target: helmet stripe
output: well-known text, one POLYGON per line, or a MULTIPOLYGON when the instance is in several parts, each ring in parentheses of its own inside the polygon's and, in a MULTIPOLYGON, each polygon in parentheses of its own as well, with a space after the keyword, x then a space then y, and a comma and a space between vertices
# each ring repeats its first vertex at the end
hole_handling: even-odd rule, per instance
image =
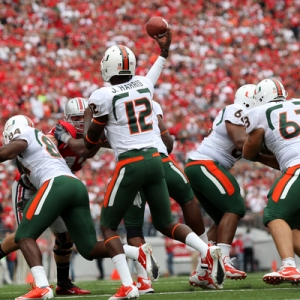
POLYGON ((125 70, 129 70, 129 59, 128 54, 125 47, 122 45, 120 45, 118 46, 121 52, 122 56, 123 68, 121 69, 125 70))
POLYGON ((283 91, 281 85, 278 80, 274 79, 275 80, 271 79, 274 83, 276 87, 278 95, 279 96, 283 96, 283 91))
POLYGON ((33 127, 33 123, 31 119, 26 116, 25 117, 28 123, 28 126, 33 127))
POLYGON ((77 108, 81 111, 85 110, 84 109, 84 107, 83 102, 81 98, 77 98, 77 102, 79 107, 77 108))

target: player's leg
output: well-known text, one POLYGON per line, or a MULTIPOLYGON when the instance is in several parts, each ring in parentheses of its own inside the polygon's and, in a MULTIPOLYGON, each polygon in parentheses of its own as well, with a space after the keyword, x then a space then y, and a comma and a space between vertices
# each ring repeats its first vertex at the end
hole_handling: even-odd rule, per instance
MULTIPOLYGON (((53 296, 53 292, 49 284, 42 262, 42 254, 36 242, 36 240, 54 221, 63 210, 63 201, 59 201, 63 194, 64 193, 56 194, 56 179, 52 179, 45 182, 38 192, 28 203, 23 211, 24 217, 17 230, 15 240, 21 250, 34 278, 35 286, 30 292, 23 296, 25 298, 41 298, 45 293, 45 297, 52 298, 53 296), (60 203, 62 204, 60 208, 60 203)), ((57 192, 61 192, 59 188, 57 192)))
POLYGON ((235 178, 224 168, 219 164, 213 161, 195 161, 189 160, 185 168, 185 172, 190 181, 193 190, 197 198, 201 203, 204 209, 214 221, 217 226, 217 246, 221 247, 226 273, 226 277, 232 279, 245 279, 247 275, 244 271, 237 270, 233 266, 230 256, 231 245, 237 228, 238 222, 245 214, 246 209, 244 201, 240 194, 240 188, 235 178))
POLYGON ((59 217, 51 224, 50 229, 55 237, 55 244, 53 249, 55 262, 57 267, 57 280, 56 295, 75 295, 90 294, 90 291, 82 289, 75 285, 72 280, 69 276, 70 270, 70 263, 72 252, 73 245, 73 241, 61 217, 59 217))
MULTIPOLYGON (((214 222, 214 225, 213 223, 209 229, 208 228, 207 234, 209 241, 217 241, 218 239, 218 227, 214 222)), ((221 219, 220 217, 219 220, 221 219)))
POLYGON ((182 242, 195 249, 208 259, 209 269, 210 272, 214 281, 222 283, 224 279, 224 273, 223 264, 221 258, 221 252, 219 248, 214 246, 210 247, 204 242, 187 226, 183 224, 177 224, 173 222, 173 218, 171 212, 168 190, 164 177, 163 167, 161 163, 161 159, 158 158, 157 160, 152 162, 151 167, 157 169, 156 176, 148 177, 148 184, 144 185, 143 189, 151 211, 154 227, 163 234, 171 238, 182 242))
POLYGON ((300 205, 299 201, 294 201, 297 199, 300 187, 300 180, 298 175, 292 176, 297 169, 290 168, 275 181, 269 192, 267 205, 264 210, 263 221, 270 231, 278 252, 282 260, 282 267, 278 272, 274 272, 264 275, 263 280, 268 284, 279 284, 284 281, 288 281, 296 283, 300 283, 300 272, 297 270, 294 258, 294 235, 293 231, 300 226, 300 205))
POLYGON ((294 251, 297 256, 300 257, 300 229, 299 227, 297 228, 292 230, 293 240, 294 251))
POLYGON ((169 157, 165 155, 161 154, 165 174, 165 178, 168 188, 169 196, 175 200, 181 207, 186 225, 187 225, 199 236, 207 243, 207 237, 205 233, 205 229, 202 214, 198 203, 194 199, 194 193, 187 177, 175 162, 169 157))
MULTIPOLYGON (((35 194, 36 190, 32 189, 27 189, 22 186, 19 181, 14 181, 13 185, 12 186, 12 205, 14 212, 17 225, 21 222, 23 214, 23 211, 26 205, 32 196, 35 194)), ((19 249, 18 245, 14 242, 15 237, 15 233, 12 233, 4 238, 0 245, 0 259, 1 259, 12 252, 17 250, 19 249)))
MULTIPOLYGON (((146 201, 143 191, 140 191, 137 195, 132 205, 126 213, 124 217, 124 223, 127 233, 127 241, 128 245, 134 246, 138 247, 146 244, 146 242, 143 233, 144 212, 146 201)), ((147 267, 140 262, 138 258, 133 261, 137 274, 137 285, 140 295, 142 295, 154 292, 151 282, 151 277, 150 279, 147 273, 147 267)), ((152 268, 153 280, 157 280, 159 276, 159 266, 151 251, 150 255, 152 268)), ((143 256, 140 260, 147 261, 143 256)), ((141 255, 145 256, 145 254, 141 251, 141 255)))
POLYGON ((4 258, 5 257, 9 254, 15 251, 19 250, 19 249, 18 245, 14 242, 15 237, 15 233, 12 233, 10 234, 4 238, 4 239, 0 244, 0 259, 4 258))
POLYGON ((129 287, 134 296, 138 292, 137 288, 133 289, 133 281, 125 258, 124 251, 116 230, 120 222, 129 208, 132 204, 144 180, 148 175, 145 171, 145 167, 144 166, 146 158, 151 160, 153 158, 145 151, 135 151, 129 151, 120 155, 118 159, 119 160, 116 167, 115 174, 110 182, 105 196, 104 203, 101 213, 101 228, 108 251, 121 278, 123 288, 118 292, 122 294, 122 289, 129 287))
MULTIPOLYGON (((24 217, 17 230, 15 240, 22 252, 29 267, 30 267, 36 286, 21 299, 32 298, 53 298, 53 292, 49 284, 42 262, 42 257, 41 252, 35 240, 57 219, 58 215, 68 215, 68 211, 74 209, 74 207, 84 207, 87 215, 89 219, 84 216, 81 218, 80 214, 73 215, 66 219, 71 230, 76 231, 78 235, 73 234, 77 240, 82 255, 87 259, 91 259, 91 253, 96 243, 97 245, 96 235, 89 209, 89 202, 87 190, 83 183, 77 179, 66 176, 59 176, 44 183, 38 193, 28 203, 24 211, 24 217), (91 230, 92 233, 88 235, 83 229, 91 230), (83 230, 84 234, 81 234, 83 230)), ((100 246, 97 250, 97 255, 101 255, 100 246)))

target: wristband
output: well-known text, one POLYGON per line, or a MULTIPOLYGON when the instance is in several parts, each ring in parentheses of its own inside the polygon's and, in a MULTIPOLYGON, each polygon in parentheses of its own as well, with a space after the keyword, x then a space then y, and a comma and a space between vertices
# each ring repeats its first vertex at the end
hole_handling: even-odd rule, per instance
POLYGON ((66 144, 67 144, 69 140, 71 137, 68 133, 67 134, 66 132, 62 134, 60 138, 60 140, 66 144))
POLYGON ((169 53, 169 50, 167 49, 161 49, 161 54, 159 55, 165 58, 167 58, 169 53))

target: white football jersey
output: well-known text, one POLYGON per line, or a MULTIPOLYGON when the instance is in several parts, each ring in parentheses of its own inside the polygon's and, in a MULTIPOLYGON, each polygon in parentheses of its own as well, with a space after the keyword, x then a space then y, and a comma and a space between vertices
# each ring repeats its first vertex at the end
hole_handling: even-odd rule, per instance
POLYGON ((163 118, 163 113, 160 104, 155 101, 153 101, 153 110, 154 114, 153 119, 153 126, 155 134, 157 145, 158 152, 161 153, 166 154, 164 155, 168 156, 168 153, 167 148, 164 143, 161 137, 161 133, 159 128, 158 123, 157 115, 161 115, 163 118))
POLYGON ((276 157, 281 170, 282 171, 289 167, 300 164, 300 100, 290 101, 278 102, 270 102, 261 106, 259 106, 247 112, 244 117, 246 132, 249 133, 256 129, 260 128, 264 129, 264 144, 276 157))
POLYGON ((232 168, 234 164, 237 160, 241 158, 241 151, 237 151, 233 143, 229 137, 227 131, 225 121, 228 121, 233 124, 243 126, 244 124, 242 120, 244 113, 244 107, 238 104, 232 104, 227 106, 222 110, 218 114, 215 120, 214 120, 211 133, 203 140, 197 150, 189 154, 189 158, 193 160, 212 160, 216 161, 221 164, 224 168, 228 169, 232 168))
POLYGON ((58 176, 65 175, 77 178, 76 176, 72 174, 64 159, 60 154, 57 148, 50 139, 45 136, 42 132, 32 127, 27 126, 23 126, 14 131, 14 135, 10 142, 16 140, 26 140, 28 144, 27 149, 17 156, 25 173, 29 178, 30 182, 38 189, 42 186, 45 181, 58 176))
POLYGON ((130 150, 137 149, 156 147, 156 141, 153 126, 153 119, 152 98, 154 91, 154 87, 152 83, 148 78, 141 76, 133 76, 131 80, 125 83, 101 88, 93 92, 89 99, 89 105, 92 109, 94 118, 108 114, 108 121, 106 125, 106 136, 117 158, 122 153, 130 150))

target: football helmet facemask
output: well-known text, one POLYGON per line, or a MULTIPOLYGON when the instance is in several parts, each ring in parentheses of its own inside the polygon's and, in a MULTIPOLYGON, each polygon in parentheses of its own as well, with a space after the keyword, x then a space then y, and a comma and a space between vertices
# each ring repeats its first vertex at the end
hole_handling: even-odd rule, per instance
POLYGON ((234 102, 235 104, 239 104, 245 107, 247 110, 251 109, 256 106, 255 102, 253 97, 256 85, 252 84, 247 84, 242 86, 235 92, 234 102))
POLYGON ((254 99, 256 103, 256 106, 259 106, 268 103, 268 102, 280 100, 285 101, 288 94, 284 87, 280 81, 276 79, 265 79, 256 85, 256 87, 254 93, 254 99))
POLYGON ((33 121, 31 119, 24 115, 17 115, 8 119, 4 126, 3 135, 2 141, 4 145, 7 145, 12 138, 13 138, 15 130, 19 127, 29 126, 30 127, 34 127, 33 121))
POLYGON ((102 60, 100 64, 100 69, 102 77, 104 81, 109 81, 112 77, 116 75, 120 76, 121 75, 125 76, 131 75, 135 75, 136 63, 136 58, 134 54, 128 47, 121 45, 116 45, 107 49, 102 60))
POLYGON ((84 128, 84 112, 87 107, 88 107, 88 103, 86 99, 79 97, 75 98, 73 98, 68 101, 65 106, 64 115, 64 120, 74 126, 78 134, 83 134, 84 128))

